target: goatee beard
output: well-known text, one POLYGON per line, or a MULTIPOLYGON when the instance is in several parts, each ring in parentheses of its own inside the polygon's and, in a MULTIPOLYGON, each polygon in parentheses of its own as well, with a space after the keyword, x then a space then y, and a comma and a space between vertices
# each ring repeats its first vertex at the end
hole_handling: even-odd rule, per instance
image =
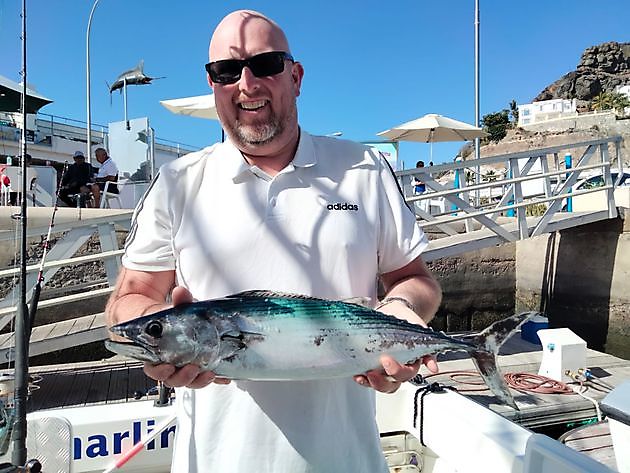
POLYGON ((241 144, 256 145, 263 145, 270 142, 284 131, 284 124, 275 117, 273 117, 269 122, 253 125, 243 125, 237 121, 233 130, 236 138, 241 144))

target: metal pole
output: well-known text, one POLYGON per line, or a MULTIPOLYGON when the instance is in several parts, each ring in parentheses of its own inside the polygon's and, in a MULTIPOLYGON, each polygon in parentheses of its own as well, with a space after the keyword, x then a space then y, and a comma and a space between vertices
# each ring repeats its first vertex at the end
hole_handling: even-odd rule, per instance
POLYGON ((26 0, 22 0, 22 69, 21 73, 22 79, 22 126, 21 143, 22 147, 21 166, 22 177, 21 190, 21 221, 20 286, 19 310, 15 324, 15 417, 13 429, 13 440, 12 461, 13 465, 20 466, 26 464, 26 408, 28 384, 28 342, 26 338, 26 322, 29 316, 26 301, 27 293, 26 289, 27 273, 26 269, 27 249, 27 200, 26 196, 27 182, 27 170, 26 161, 27 147, 26 142, 27 112, 26 101, 27 97, 26 90, 27 77, 26 70, 27 55, 26 50, 26 0))
POLYGON ((125 76, 123 79, 123 88, 124 108, 124 118, 126 126, 126 130, 130 131, 130 126, 128 118, 127 109, 127 81, 125 76))
POLYGON ((92 18, 95 10, 100 0, 95 0, 90 13, 87 26, 86 37, 86 93, 87 115, 87 125, 86 156, 88 163, 91 163, 91 142, 92 138, 91 135, 91 86, 90 63, 90 34, 92 18))
POLYGON ((149 127, 150 137, 150 173, 149 180, 152 180, 155 176, 155 133, 153 128, 149 127))
MULTIPOLYGON (((480 79, 479 66, 480 61, 479 57, 479 28, 480 24, 479 11, 479 0, 475 0, 475 21, 474 26, 475 48, 475 126, 479 128, 480 122, 480 100, 479 83, 480 79)), ((477 163, 476 170, 476 177, 475 181, 477 185, 480 183, 480 166, 479 162, 480 156, 480 138, 475 138, 474 142, 475 154, 475 159, 477 163)), ((475 195, 475 206, 479 206, 480 202, 480 194, 478 189, 475 195)))

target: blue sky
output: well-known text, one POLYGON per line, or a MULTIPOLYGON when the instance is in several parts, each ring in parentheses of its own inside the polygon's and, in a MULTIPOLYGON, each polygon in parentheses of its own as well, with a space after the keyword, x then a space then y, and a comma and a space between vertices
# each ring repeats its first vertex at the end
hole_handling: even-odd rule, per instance
MULTIPOLYGON (((216 122, 170 114, 158 100, 209 93, 203 66, 207 61, 207 46, 212 30, 225 14, 239 8, 257 9, 277 21, 286 31, 295 57, 303 63, 306 72, 298 104, 301 125, 313 134, 325 134, 341 131, 344 138, 362 141, 379 140, 375 133, 428 113, 438 113, 473 124, 474 120, 474 0, 443 0, 439 2, 395 0, 387 2, 366 0, 268 1, 234 1, 100 0, 93 19, 91 37, 92 123, 103 124, 123 120, 123 97, 116 93, 110 98, 106 84, 144 58, 147 75, 167 77, 150 85, 129 87, 128 102, 129 118, 148 117, 158 137, 201 147, 220 140, 220 127, 216 122)), ((481 88, 480 115, 506 108, 512 99, 525 104, 552 82, 575 68, 584 48, 607 41, 630 42, 630 2, 626 0, 532 0, 525 2, 481 0, 480 60, 481 88)), ((40 110, 45 113, 85 121, 85 32, 92 0, 27 0, 28 40, 28 81, 42 94, 56 101, 40 110)), ((20 56, 21 0, 0 0, 0 74, 19 82, 20 56)), ((418 159, 429 160, 429 144, 401 144, 401 157, 409 168, 418 159)), ((433 150, 434 163, 452 160, 460 144, 435 144, 433 150)))

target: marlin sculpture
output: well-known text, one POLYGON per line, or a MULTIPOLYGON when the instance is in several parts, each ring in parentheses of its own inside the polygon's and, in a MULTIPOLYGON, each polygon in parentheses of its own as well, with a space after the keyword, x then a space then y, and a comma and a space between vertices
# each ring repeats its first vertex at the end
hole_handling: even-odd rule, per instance
POLYGON ((114 83, 110 86, 108 85, 110 94, 116 90, 122 90, 125 85, 141 85, 150 84, 152 80, 160 79, 165 77, 149 77, 143 72, 144 61, 141 59, 136 67, 130 70, 124 72, 118 76, 114 83))

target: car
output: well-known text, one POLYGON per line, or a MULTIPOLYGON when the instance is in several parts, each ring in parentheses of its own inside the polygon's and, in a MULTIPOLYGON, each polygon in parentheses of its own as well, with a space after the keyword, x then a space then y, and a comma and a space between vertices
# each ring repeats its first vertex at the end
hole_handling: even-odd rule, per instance
MULTIPOLYGON (((599 174, 582 180, 577 183, 574 187, 575 190, 584 190, 591 189, 604 186, 605 183, 603 174, 599 174)), ((630 173, 624 172, 620 180, 617 184, 617 186, 625 186, 630 185, 630 173)), ((611 172, 611 176, 613 184, 617 183, 618 172, 611 172)))

